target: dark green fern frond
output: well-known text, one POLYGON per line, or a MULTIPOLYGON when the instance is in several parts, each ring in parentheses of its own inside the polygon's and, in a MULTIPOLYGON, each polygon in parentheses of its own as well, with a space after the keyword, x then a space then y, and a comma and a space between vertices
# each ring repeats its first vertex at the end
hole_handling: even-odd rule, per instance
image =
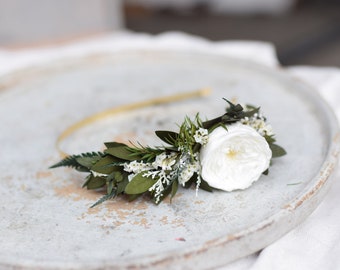
POLYGON ((92 208, 106 201, 115 197, 116 195, 116 191, 117 190, 113 189, 110 194, 107 194, 102 197, 89 208, 92 208))
POLYGON ((83 162, 78 162, 82 159, 86 158, 93 159, 97 160, 104 156, 104 154, 100 152, 86 152, 88 153, 83 153, 79 155, 72 155, 65 158, 59 162, 55 164, 48 168, 66 167, 70 167, 80 171, 87 171, 89 170, 88 167, 83 165, 83 162))

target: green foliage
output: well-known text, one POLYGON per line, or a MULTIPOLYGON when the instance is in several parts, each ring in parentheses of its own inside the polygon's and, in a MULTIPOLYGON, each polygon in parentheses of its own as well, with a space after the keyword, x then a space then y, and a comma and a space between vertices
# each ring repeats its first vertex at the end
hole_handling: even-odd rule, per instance
POLYGON ((129 182, 128 178, 128 174, 126 173, 124 173, 122 174, 123 178, 122 176, 122 181, 116 179, 116 188, 117 194, 125 193, 126 187, 129 182))
POLYGON ((155 131, 155 133, 161 140, 170 145, 175 146, 176 146, 178 138, 179 138, 179 134, 175 132, 169 131, 155 131))
POLYGON ((123 146, 119 146, 108 148, 103 152, 105 153, 120 159, 128 161, 138 160, 141 158, 131 155, 134 154, 130 151, 128 146, 124 145, 123 146))
POLYGON ((270 148, 272 152, 272 158, 275 158, 283 156, 287 154, 287 153, 284 148, 283 148, 280 146, 276 144, 272 143, 273 144, 269 144, 270 148))
POLYGON ((107 194, 102 197, 89 208, 92 208, 110 199, 114 199, 112 198, 116 197, 117 194, 116 194, 115 190, 112 190, 111 192, 107 194))
POLYGON ((195 153, 199 150, 200 146, 200 145, 196 143, 194 136, 197 130, 203 126, 203 124, 199 116, 199 114, 196 114, 195 119, 194 121, 187 117, 185 119, 180 128, 179 134, 175 146, 182 150, 183 153, 189 153, 192 159, 193 159, 194 153, 195 153))
POLYGON ((135 200, 143 194, 128 194, 127 198, 128 196, 128 201, 130 202, 135 200))
POLYGON ((269 145, 270 148, 272 152, 272 158, 275 158, 283 156, 287 154, 287 153, 284 148, 276 144, 275 145, 276 139, 275 140, 274 136, 264 136, 264 137, 269 145))
POLYGON ((213 188, 211 187, 210 186, 205 180, 201 179, 200 188, 204 190, 209 192, 213 192, 213 188))
POLYGON ((117 142, 106 142, 103 144, 107 147, 105 148, 113 148, 121 146, 127 146, 126 144, 117 142))
POLYGON ((177 193, 179 184, 178 181, 173 181, 171 189, 171 194, 170 201, 172 201, 172 197, 173 199, 176 194, 177 193))
POLYGON ((108 155, 98 160, 91 168, 92 171, 103 174, 110 174, 115 171, 119 171, 121 169, 120 167, 123 163, 122 161, 112 156, 110 156, 108 155))
POLYGON ((133 145, 132 147, 128 147, 128 151, 131 153, 131 157, 133 157, 135 161, 136 160, 141 160, 147 162, 152 162, 156 157, 158 155, 164 152, 166 150, 162 148, 152 148, 148 146, 143 146, 139 144, 137 145, 131 144, 133 145))
POLYGON ((87 189, 91 190, 92 189, 97 189, 105 186, 106 182, 106 179, 103 177, 98 176, 94 176, 91 174, 90 178, 87 180, 87 184, 86 185, 87 189))
MULTIPOLYGON (((240 104, 234 104, 228 100, 224 99, 227 102, 228 106, 224 114, 213 119, 203 122, 197 113, 194 119, 186 117, 183 122, 179 127, 178 133, 171 131, 160 130, 155 132, 156 136, 169 146, 155 147, 144 146, 138 143, 129 145, 117 142, 106 142, 104 153, 98 152, 90 152, 77 155, 72 155, 67 157, 49 168, 55 168, 63 166, 70 167, 80 171, 89 173, 85 179, 83 186, 89 189, 98 189, 105 190, 107 193, 90 207, 94 207, 102 203, 119 195, 125 194, 129 201, 133 200, 144 194, 150 195, 154 203, 158 204, 168 196, 170 195, 170 203, 175 196, 179 187, 179 177, 185 168, 189 165, 197 161, 197 154, 201 149, 202 138, 203 134, 201 128, 205 129, 209 132, 220 126, 227 129, 229 125, 237 122, 246 117, 250 118, 254 117, 257 120, 265 121, 265 117, 257 118, 261 108, 247 105, 244 109, 240 104), (164 155, 162 158, 163 165, 153 163, 160 154, 164 155), (131 171, 137 171, 135 165, 145 171, 135 174, 131 171), (197 143, 195 137, 201 139, 197 143), (160 169, 166 165, 167 169, 160 169), (132 161, 137 161, 132 165, 132 161)), ((287 153, 281 146, 277 145, 274 135, 264 136, 272 152, 272 158, 283 156, 287 153)), ((204 179, 198 179, 199 172, 197 170, 190 179, 185 183, 184 187, 188 188, 199 182, 199 188, 209 192, 214 191, 204 179)), ((267 174, 268 170, 263 173, 267 174)))
POLYGON ((226 112, 225 114, 219 117, 206 121, 202 123, 202 126, 210 131, 214 130, 216 127, 233 124, 241 120, 242 118, 247 117, 251 117, 255 114, 259 112, 260 108, 256 108, 248 105, 246 108, 250 110, 245 111, 243 107, 239 104, 234 104, 225 98, 224 100, 228 103, 229 107, 227 107, 226 112))
POLYGON ((125 189, 125 193, 128 194, 141 194, 146 192, 154 185, 157 180, 150 177, 144 177, 145 172, 140 172, 142 173, 137 174, 127 185, 125 189))
POLYGON ((91 165, 92 164, 100 159, 104 154, 100 152, 90 152, 86 153, 83 153, 79 155, 72 155, 65 158, 59 162, 51 166, 50 168, 55 168, 64 166, 65 167, 70 167, 80 171, 83 171, 88 172, 91 165))

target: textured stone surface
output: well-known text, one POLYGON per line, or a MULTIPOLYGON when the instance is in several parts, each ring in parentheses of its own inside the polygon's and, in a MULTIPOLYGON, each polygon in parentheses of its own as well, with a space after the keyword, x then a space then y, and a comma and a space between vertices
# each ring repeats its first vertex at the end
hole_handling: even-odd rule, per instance
POLYGON ((4 77, 0 80, 1 150, 0 155, 2 170, 0 196, 0 266, 26 268, 48 267, 64 269, 73 268, 121 268, 129 266, 162 267, 188 267, 195 264, 201 269, 217 266, 259 250, 284 234, 310 214, 321 200, 330 184, 329 177, 332 173, 338 154, 339 136, 334 118, 327 107, 311 89, 283 74, 254 64, 225 58, 202 55, 144 51, 105 55, 100 55, 58 62, 45 67, 36 67, 4 77), (214 90, 211 96, 165 105, 146 108, 103 120, 80 130, 62 143, 63 149, 71 154, 101 149, 103 141, 118 140, 125 141, 132 140, 147 144, 159 144, 152 131, 158 129, 175 129, 185 115, 194 116, 199 110, 201 117, 210 118, 219 115, 224 111, 223 97, 260 106, 276 132, 278 141, 288 152, 287 156, 274 161, 268 176, 264 176, 250 188, 244 191, 207 193, 201 190, 196 198, 194 190, 181 190, 171 204, 167 201, 156 207, 144 197, 130 204, 122 198, 107 202, 93 209, 88 209, 102 194, 81 189, 84 176, 68 169, 47 170, 48 167, 60 159, 55 147, 56 138, 68 126, 94 113, 113 107, 150 98, 198 89, 204 87, 210 87, 214 90))

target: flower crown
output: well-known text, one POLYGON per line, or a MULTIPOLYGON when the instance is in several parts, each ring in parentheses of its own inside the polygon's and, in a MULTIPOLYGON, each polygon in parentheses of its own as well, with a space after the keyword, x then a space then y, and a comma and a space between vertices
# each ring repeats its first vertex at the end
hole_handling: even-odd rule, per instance
POLYGON ((155 131, 156 135, 168 145, 156 147, 144 146, 138 143, 129 145, 118 142, 105 142, 106 149, 102 152, 91 152, 68 156, 49 168, 54 168, 64 166, 71 167, 79 171, 88 173, 83 186, 89 189, 106 189, 106 194, 90 207, 93 207, 116 196, 125 194, 131 201, 144 194, 148 194, 157 205, 170 194, 170 201, 175 195, 180 185, 187 189, 195 184, 196 188, 196 195, 199 188, 210 192, 215 189, 230 191, 247 188, 263 174, 267 174, 272 158, 279 157, 286 154, 285 150, 275 143, 275 135, 258 107, 247 105, 234 104, 228 100, 224 99, 227 103, 226 111, 222 116, 203 122, 198 113, 193 120, 187 117, 179 127, 179 132, 167 131, 155 131))

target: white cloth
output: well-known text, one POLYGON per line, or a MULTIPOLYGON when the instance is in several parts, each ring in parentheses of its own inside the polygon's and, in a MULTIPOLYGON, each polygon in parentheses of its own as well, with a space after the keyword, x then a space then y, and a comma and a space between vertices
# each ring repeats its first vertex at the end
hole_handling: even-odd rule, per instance
MULTIPOLYGON (((144 34, 137 34, 122 32, 84 42, 75 43, 71 45, 61 46, 51 48, 24 50, 18 51, 0 50, 0 76, 9 73, 17 69, 39 64, 63 57, 74 57, 96 52, 116 51, 125 48, 145 48, 185 50, 199 52, 207 52, 219 55, 226 55, 230 57, 246 59, 274 68, 279 66, 274 47, 270 44, 256 41, 234 41, 212 42, 199 38, 176 32, 166 33, 156 37, 144 34)), ((334 184, 322 203, 310 217, 296 228, 283 237, 261 251, 220 268, 224 270, 255 270, 272 269, 279 270, 284 269, 295 270, 327 270, 340 269, 340 210, 338 206, 340 202, 340 180, 340 172, 335 177, 334 184)), ((286 70, 292 75, 312 85, 328 102, 333 108, 340 120, 340 90, 340 68, 291 67, 286 70)))
POLYGON ((274 47, 270 44, 256 41, 246 42, 238 41, 216 42, 211 42, 199 37, 189 36, 185 34, 177 32, 169 32, 156 37, 145 34, 134 34, 126 32, 122 32, 90 40, 63 46, 16 51, 0 50, 0 75, 8 73, 16 69, 49 62, 55 59, 59 59, 63 57, 76 57, 90 53, 103 52, 113 52, 125 49, 139 49, 143 48, 147 49, 151 48, 181 50, 195 52, 208 52, 212 54, 220 54, 238 58, 246 59, 269 66, 276 66, 278 63, 276 56, 274 47))

